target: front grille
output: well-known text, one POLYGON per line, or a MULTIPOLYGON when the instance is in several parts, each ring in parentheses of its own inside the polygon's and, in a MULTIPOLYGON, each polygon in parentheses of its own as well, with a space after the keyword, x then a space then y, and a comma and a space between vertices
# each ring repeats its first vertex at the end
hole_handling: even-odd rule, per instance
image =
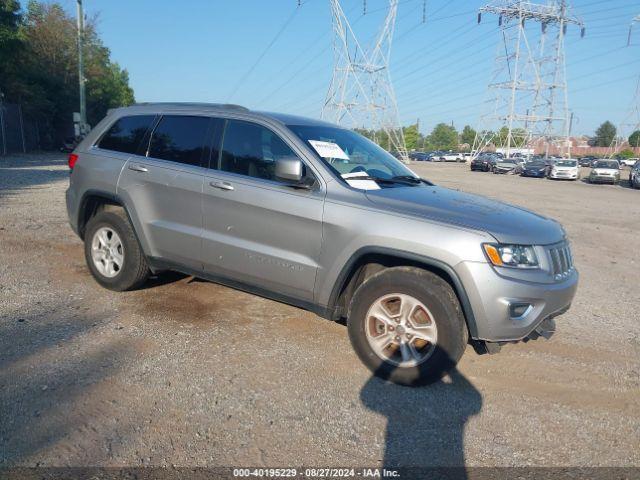
POLYGON ((549 250, 551 259, 552 273, 556 280, 561 280, 570 274, 574 268, 572 254, 568 244, 564 244, 558 247, 554 247, 549 250))

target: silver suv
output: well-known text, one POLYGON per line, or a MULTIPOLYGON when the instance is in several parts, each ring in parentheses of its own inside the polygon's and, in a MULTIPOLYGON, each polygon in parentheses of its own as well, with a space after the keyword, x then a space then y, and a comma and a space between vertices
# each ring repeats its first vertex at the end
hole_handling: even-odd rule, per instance
POLYGON ((233 105, 189 104, 143 104, 111 111, 68 158, 72 172, 66 196, 70 225, 84 241, 87 265, 98 283, 117 292, 141 286, 148 276, 166 270, 176 270, 304 308, 333 321, 346 320, 350 341, 362 361, 378 376, 403 384, 425 384, 439 378, 459 360, 469 342, 480 352, 496 352, 503 343, 550 335, 554 328, 553 318, 569 308, 579 281, 565 233, 559 223, 524 209, 434 185, 418 176, 378 146, 355 132, 324 122, 280 114, 255 112, 233 105))

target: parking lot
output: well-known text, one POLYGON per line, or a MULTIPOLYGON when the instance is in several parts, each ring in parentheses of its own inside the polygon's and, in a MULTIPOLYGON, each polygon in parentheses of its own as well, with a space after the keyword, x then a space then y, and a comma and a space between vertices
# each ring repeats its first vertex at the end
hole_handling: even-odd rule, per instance
POLYGON ((67 225, 64 197, 69 173, 63 155, 3 156, 0 169, 0 465, 71 466, 85 465, 272 466, 306 466, 457 465, 640 466, 640 252, 640 192, 627 187, 628 168, 623 171, 621 185, 612 186, 470 172, 467 164, 413 163, 414 171, 442 186, 481 194, 522 206, 561 221, 570 237, 581 282, 572 310, 557 319, 558 331, 552 339, 505 346, 500 354, 479 356, 469 347, 454 376, 434 386, 413 389, 385 383, 371 376, 352 351, 343 325, 324 320, 308 312, 186 276, 163 275, 136 292, 116 293, 98 287, 85 266, 82 244, 67 225))

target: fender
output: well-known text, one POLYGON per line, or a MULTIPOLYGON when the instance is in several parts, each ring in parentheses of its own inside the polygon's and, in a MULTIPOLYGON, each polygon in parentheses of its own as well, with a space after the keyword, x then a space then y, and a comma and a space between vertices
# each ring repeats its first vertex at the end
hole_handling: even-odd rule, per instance
MULTIPOLYGON (((122 198, 117 195, 112 193, 94 189, 86 190, 80 199, 76 222, 78 226, 80 226, 85 212, 87 197, 99 197, 113 202, 123 208, 132 227, 132 229, 137 240, 144 253, 148 256, 148 247, 146 243, 141 241, 142 240, 138 234, 137 229, 138 223, 133 221, 136 217, 132 217, 130 210, 122 198)), ((80 235, 83 240, 84 238, 84 228, 80 235)))
POLYGON ((391 248, 375 246, 363 247, 354 252, 340 272, 336 280, 329 299, 328 310, 334 312, 337 306, 339 294, 345 286, 349 274, 354 266, 360 259, 366 255, 377 254, 396 258, 434 267, 442 271, 448 275, 453 284, 454 290, 459 298, 471 337, 473 338, 477 337, 477 326, 472 307, 465 289, 459 277, 453 268, 449 265, 437 259, 401 250, 391 248))

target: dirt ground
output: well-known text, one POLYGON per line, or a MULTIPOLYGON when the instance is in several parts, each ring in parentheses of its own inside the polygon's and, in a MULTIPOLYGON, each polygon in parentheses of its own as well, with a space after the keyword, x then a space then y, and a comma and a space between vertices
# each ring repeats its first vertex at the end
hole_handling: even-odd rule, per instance
POLYGON ((308 312, 206 282, 177 275, 164 275, 137 292, 113 293, 97 286, 85 266, 81 242, 68 227, 64 202, 68 173, 62 155, 0 157, 0 465, 79 466, 378 466, 382 465, 553 466, 640 466, 640 199, 640 193, 625 186, 606 186, 470 172, 467 165, 415 163, 415 171, 443 186, 486 195, 529 208, 563 222, 571 240, 581 283, 572 309, 557 320, 558 332, 552 339, 505 346, 500 354, 479 356, 469 347, 452 379, 426 388, 405 388, 374 379, 351 351, 344 326, 324 320, 308 312))

